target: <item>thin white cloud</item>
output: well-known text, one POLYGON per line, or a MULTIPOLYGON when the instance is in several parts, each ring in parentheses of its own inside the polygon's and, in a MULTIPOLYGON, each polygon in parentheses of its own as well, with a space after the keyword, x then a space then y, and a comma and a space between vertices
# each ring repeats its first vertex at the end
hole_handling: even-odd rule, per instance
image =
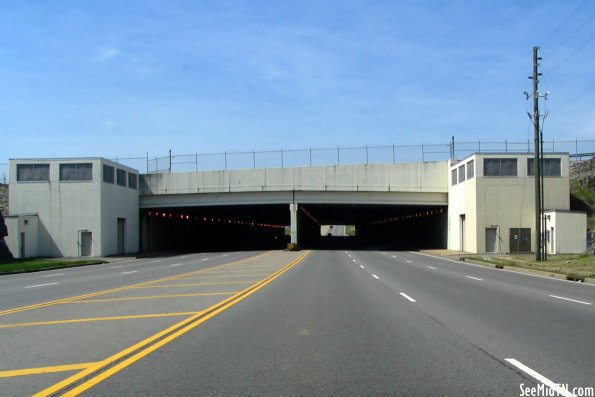
POLYGON ((106 46, 98 48, 97 53, 100 59, 103 60, 109 60, 114 58, 120 55, 120 51, 118 48, 111 46, 106 46))

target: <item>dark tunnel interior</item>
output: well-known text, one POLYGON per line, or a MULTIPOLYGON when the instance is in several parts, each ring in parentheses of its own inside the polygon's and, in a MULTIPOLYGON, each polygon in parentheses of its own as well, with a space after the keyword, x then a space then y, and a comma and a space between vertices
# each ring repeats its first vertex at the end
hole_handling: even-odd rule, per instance
MULTIPOLYGON (((413 250, 446 248, 447 224, 447 206, 435 206, 336 204, 300 204, 298 214, 298 243, 301 248, 324 249, 413 250), (321 236, 321 225, 355 225, 355 236, 321 236)), ((191 252, 284 249, 290 241, 290 213, 288 204, 270 205, 213 206, 174 208, 158 208, 141 210, 141 248, 142 252, 175 251, 191 252)))

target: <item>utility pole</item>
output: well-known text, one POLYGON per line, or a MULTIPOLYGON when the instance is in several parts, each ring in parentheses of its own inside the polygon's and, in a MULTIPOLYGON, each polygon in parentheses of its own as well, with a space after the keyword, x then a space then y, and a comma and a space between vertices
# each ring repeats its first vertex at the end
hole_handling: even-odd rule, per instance
POLYGON ((536 261, 542 261, 542 222, 541 217, 542 207, 541 193, 542 195, 541 184, 541 158, 540 131, 539 124, 540 120, 539 109, 539 89, 538 91, 539 78, 542 74, 538 72, 539 62, 541 59, 538 55, 539 47, 533 47, 533 76, 528 78, 533 79, 533 97, 534 107, 533 111, 534 137, 534 166, 535 188, 535 245, 536 261))

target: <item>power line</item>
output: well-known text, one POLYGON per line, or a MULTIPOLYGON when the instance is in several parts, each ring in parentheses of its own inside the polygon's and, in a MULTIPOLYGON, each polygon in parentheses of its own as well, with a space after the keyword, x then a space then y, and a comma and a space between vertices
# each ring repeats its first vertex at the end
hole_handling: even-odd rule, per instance
MULTIPOLYGON (((555 66, 545 74, 550 75, 556 70, 570 59, 586 46, 592 41, 595 39, 595 35, 593 35, 584 43, 572 53, 562 61, 555 66)), ((595 13, 591 18, 595 17, 595 13)))
MULTIPOLYGON (((542 45, 546 42, 555 34, 573 17, 589 0, 585 0, 580 6, 576 8, 572 14, 568 17, 551 33, 547 36, 545 40, 543 40, 542 45)), ((556 49, 560 47, 558 45, 558 47, 556 49)), ((555 50, 551 52, 555 52, 555 50)))
POLYGON ((589 86, 584 90, 580 93, 567 101, 557 108, 555 112, 557 113, 558 112, 565 107, 594 88, 595 88, 595 82, 589 86))

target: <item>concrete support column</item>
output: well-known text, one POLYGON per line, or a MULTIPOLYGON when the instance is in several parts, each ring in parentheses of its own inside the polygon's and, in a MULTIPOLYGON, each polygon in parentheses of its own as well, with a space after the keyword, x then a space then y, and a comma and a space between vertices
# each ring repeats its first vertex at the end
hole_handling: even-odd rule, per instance
POLYGON ((298 204, 292 203, 294 204, 290 204, 290 223, 291 239, 290 243, 298 245, 298 204))

